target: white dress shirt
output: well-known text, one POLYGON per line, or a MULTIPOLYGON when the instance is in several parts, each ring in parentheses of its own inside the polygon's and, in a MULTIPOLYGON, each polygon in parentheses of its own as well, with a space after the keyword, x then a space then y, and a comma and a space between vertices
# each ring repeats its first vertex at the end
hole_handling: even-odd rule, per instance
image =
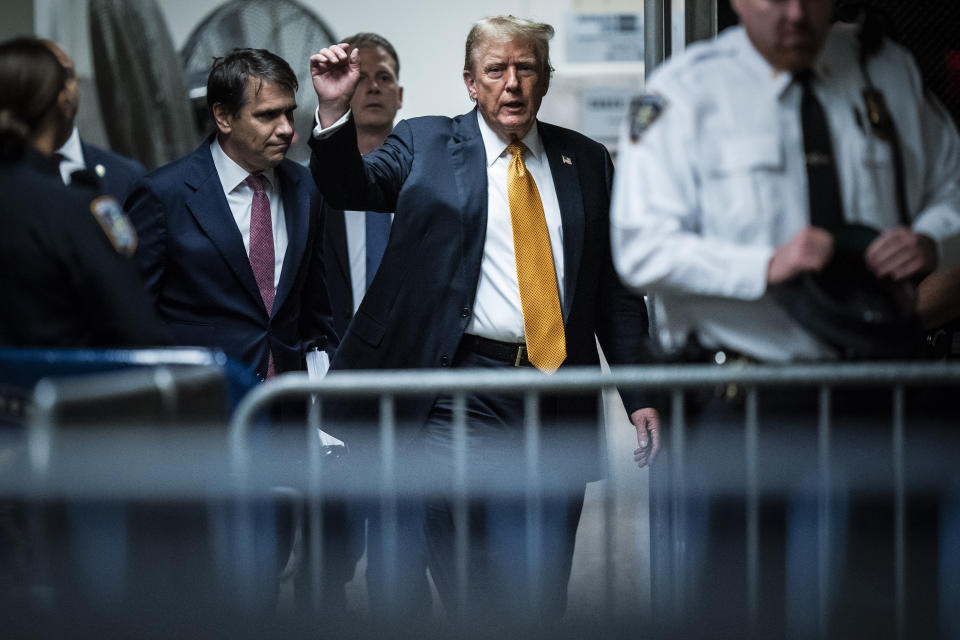
MULTIPOLYGON (((245 251, 249 256, 250 222, 253 194, 253 190, 245 181, 251 174, 226 155, 215 136, 210 146, 212 157, 230 209, 242 236, 245 251)), ((273 233, 275 258, 274 287, 278 286, 287 244, 287 232, 281 192, 274 168, 270 168, 262 172, 267 181, 265 187, 269 201, 273 233)))
MULTIPOLYGON (((487 223, 481 269, 473 311, 466 333, 506 342, 522 343, 525 336, 513 244, 513 237, 507 192, 507 170, 511 157, 507 150, 508 142, 503 141, 487 124, 481 114, 477 112, 478 123, 486 154, 488 200, 487 223)), ((563 228, 559 205, 553 178, 537 126, 533 126, 522 141, 530 151, 523 160, 527 169, 536 183, 542 202, 552 250, 561 308, 564 300, 563 228)), ((313 135, 321 139, 332 134, 347 122, 350 111, 328 128, 322 128, 316 115, 313 135)))
MULTIPOLYGON (((507 191, 507 171, 511 157, 507 150, 508 143, 499 138, 478 112, 479 127, 486 153, 488 204, 486 234, 476 297, 472 317, 465 332, 491 339, 515 343, 524 342, 524 329, 515 258, 512 226, 507 191)), ((521 141, 530 150, 524 157, 525 166, 535 181, 542 201, 558 283, 563 283, 564 277, 562 220, 552 175, 536 124, 521 141)), ((558 286, 562 308, 564 294, 562 286, 558 286)))
POLYGON ((77 127, 74 127, 70 137, 57 152, 63 156, 63 160, 60 162, 59 169, 63 182, 67 185, 71 184, 71 176, 73 172, 86 169, 85 159, 83 155, 80 137, 77 127))
POLYGON ((344 211, 344 217, 348 256, 352 288, 353 308, 355 314, 366 291, 366 211, 344 211))
MULTIPOLYGON (((626 284, 652 293, 657 336, 667 349, 679 348, 691 331, 707 346, 725 346, 768 361, 830 358, 834 353, 802 329, 766 293, 767 265, 775 249, 809 224, 807 182, 799 109, 801 89, 788 73, 778 72, 755 50, 742 27, 730 28, 712 42, 695 45, 660 68, 650 79, 646 90, 664 100, 663 112, 638 136, 632 136, 628 122, 622 134, 611 212, 613 262, 626 284)), ((936 239, 942 265, 957 260, 960 224, 960 147, 955 129, 943 110, 923 99, 921 79, 910 57, 890 42, 870 62, 871 77, 886 98, 903 143, 908 201, 913 229, 936 239)), ((813 87, 829 121, 846 222, 863 223, 882 231, 899 225, 890 147, 870 131, 863 100, 864 78, 857 62, 856 32, 847 26, 834 26, 815 65, 813 87)))

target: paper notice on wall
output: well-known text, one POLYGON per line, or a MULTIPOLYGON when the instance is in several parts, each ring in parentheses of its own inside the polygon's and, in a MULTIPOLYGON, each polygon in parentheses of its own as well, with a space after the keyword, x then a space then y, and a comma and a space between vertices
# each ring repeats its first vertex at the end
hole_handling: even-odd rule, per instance
POLYGON ((590 138, 603 142, 613 141, 617 139, 632 97, 636 94, 636 90, 628 87, 586 87, 580 92, 579 101, 579 111, 580 117, 579 130, 590 138))
POLYGON ((567 37, 566 46, 567 62, 578 63, 609 62, 615 61, 630 62, 642 62, 644 58, 643 33, 643 13, 570 13, 567 17, 567 37))

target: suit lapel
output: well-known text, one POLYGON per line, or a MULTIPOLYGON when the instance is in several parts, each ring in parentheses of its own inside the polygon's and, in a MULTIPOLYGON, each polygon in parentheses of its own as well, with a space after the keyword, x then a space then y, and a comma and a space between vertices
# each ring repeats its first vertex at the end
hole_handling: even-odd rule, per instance
POLYGON ((195 192, 186 199, 187 207, 201 228, 221 255, 242 286, 262 309, 263 303, 244 246, 242 236, 230 210, 210 153, 208 144, 204 143, 194 154, 193 163, 185 182, 195 192))
POLYGON ((286 160, 277 167, 276 171, 279 181, 284 209, 287 235, 287 246, 274 302, 274 312, 281 307, 291 289, 304 257, 309 229, 311 203, 308 189, 304 188, 299 177, 287 169, 286 160))
POLYGON ((552 136, 549 128, 538 122, 539 130, 553 179, 562 220, 564 253, 564 305, 563 314, 565 322, 569 317, 575 292, 583 248, 585 223, 583 202, 575 154, 552 136))
MULTIPOLYGON (((461 219, 462 238, 484 238, 486 233, 487 217, 487 177, 485 149, 477 121, 477 112, 475 110, 455 120, 453 126, 453 136, 449 144, 449 149, 453 171, 462 205, 460 209, 461 219)), ((469 275, 475 282, 478 278, 483 251, 483 243, 469 241, 460 243, 465 251, 470 251, 470 255, 464 255, 460 270, 471 269, 469 275)))
POLYGON ((338 270, 342 279, 346 284, 346 293, 350 295, 352 306, 352 279, 347 252, 348 248, 345 220, 345 213, 340 210, 327 207, 324 219, 324 236, 325 258, 327 254, 332 254, 334 258, 329 266, 338 270))

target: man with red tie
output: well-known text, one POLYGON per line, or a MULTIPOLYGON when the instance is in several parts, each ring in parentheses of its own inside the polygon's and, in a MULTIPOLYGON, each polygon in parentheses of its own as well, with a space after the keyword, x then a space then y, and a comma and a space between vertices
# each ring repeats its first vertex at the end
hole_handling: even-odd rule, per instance
POLYGON ((329 346, 336 343, 324 279, 319 214, 320 199, 306 169, 284 158, 292 141, 297 79, 286 61, 265 50, 237 49, 215 60, 208 79, 207 101, 217 129, 191 154, 149 174, 127 199, 127 207, 141 240, 135 259, 177 344, 221 347, 227 355, 255 369, 259 378, 304 368, 303 345, 308 341, 326 339, 329 346))

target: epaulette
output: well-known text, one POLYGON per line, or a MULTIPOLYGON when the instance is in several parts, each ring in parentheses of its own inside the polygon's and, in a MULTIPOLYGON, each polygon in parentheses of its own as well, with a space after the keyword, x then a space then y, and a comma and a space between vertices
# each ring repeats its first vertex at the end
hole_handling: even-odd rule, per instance
POLYGON ((100 196, 91 201, 90 208, 95 218, 117 252, 126 257, 132 257, 137 247, 138 241, 136 230, 122 209, 118 201, 113 196, 100 196))

